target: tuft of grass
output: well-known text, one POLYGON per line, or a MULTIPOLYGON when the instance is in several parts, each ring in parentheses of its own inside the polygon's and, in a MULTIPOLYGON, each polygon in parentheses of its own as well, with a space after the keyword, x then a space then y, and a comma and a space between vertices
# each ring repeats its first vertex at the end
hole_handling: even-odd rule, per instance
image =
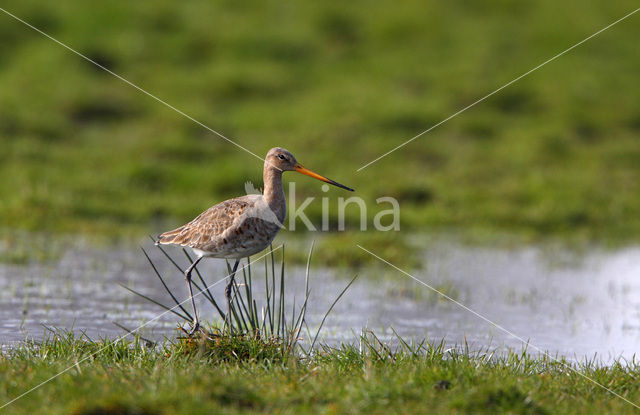
POLYGON ((221 362, 240 361, 252 363, 256 362, 273 363, 282 363, 289 359, 295 358, 290 352, 290 345, 283 339, 276 337, 264 338, 254 335, 245 333, 235 334, 224 333, 210 329, 206 334, 182 337, 178 338, 173 352, 190 356, 197 356, 212 362, 221 362))
POLYGON ((46 327, 41 340, 27 339, 20 347, 8 349, 3 357, 9 359, 18 359, 45 362, 62 361, 75 362, 85 361, 98 362, 106 364, 119 364, 124 362, 131 363, 145 359, 153 351, 154 344, 134 335, 133 341, 113 340, 106 338, 98 340, 91 339, 84 333, 77 334, 72 331, 46 327))
MULTIPOLYGON (((289 300, 291 296, 286 289, 284 246, 274 247, 270 246, 268 253, 263 255, 264 273, 262 277, 256 275, 258 266, 248 257, 246 265, 238 269, 232 286, 231 307, 228 314, 220 302, 215 299, 205 278, 196 267, 192 274, 192 284, 195 288, 194 296, 202 295, 217 312, 220 318, 219 322, 213 322, 209 325, 202 325, 201 330, 191 335, 184 329, 185 336, 180 338, 184 354, 198 353, 215 360, 284 360, 301 352, 307 355, 312 352, 325 320, 337 302, 349 288, 356 278, 352 279, 340 293, 329 308, 313 337, 306 320, 306 313, 310 292, 309 287, 310 267, 314 244, 312 244, 307 257, 305 277, 305 290, 301 303, 296 304, 295 299, 289 300), (258 298, 257 291, 253 289, 259 280, 264 286, 264 298, 258 298), (280 251, 279 264, 276 259, 276 251, 280 251), (306 345, 301 344, 306 334, 306 345)), ((180 302, 165 282, 165 277, 161 274, 157 266, 144 249, 142 250, 154 273, 174 304, 170 305, 125 286, 127 290, 155 304, 185 321, 187 325, 192 324, 193 318, 185 306, 186 301, 180 302)), ((164 247, 155 246, 178 271, 184 272, 173 257, 164 247)), ((228 275, 220 281, 226 282, 232 271, 230 266, 227 262, 228 275)), ((190 263, 192 259, 186 250, 181 250, 190 263)))

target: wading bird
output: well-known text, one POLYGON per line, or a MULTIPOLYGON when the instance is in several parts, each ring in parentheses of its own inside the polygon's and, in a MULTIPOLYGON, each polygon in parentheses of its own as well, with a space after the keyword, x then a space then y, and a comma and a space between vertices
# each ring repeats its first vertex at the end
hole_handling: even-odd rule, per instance
POLYGON ((209 257, 235 260, 225 291, 227 306, 227 314, 225 319, 230 325, 231 293, 235 275, 241 258, 248 257, 265 249, 272 241, 282 226, 286 215, 286 203, 281 174, 285 171, 295 171, 350 191, 352 189, 309 170, 298 163, 292 153, 282 148, 275 147, 266 154, 263 172, 264 194, 252 194, 224 201, 210 208, 185 225, 159 235, 155 244, 170 244, 189 247, 196 253, 196 259, 185 271, 185 278, 187 283, 194 316, 191 334, 200 329, 192 290, 191 279, 191 272, 202 258, 209 257))

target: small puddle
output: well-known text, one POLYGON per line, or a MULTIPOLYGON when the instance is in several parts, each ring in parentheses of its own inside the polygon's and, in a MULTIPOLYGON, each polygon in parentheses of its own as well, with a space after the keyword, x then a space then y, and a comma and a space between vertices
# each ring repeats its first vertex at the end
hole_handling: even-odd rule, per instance
MULTIPOLYGON (((472 350, 510 348, 519 351, 525 346, 521 340, 529 342, 528 352, 535 354, 540 350, 578 360, 595 358, 605 363, 620 357, 631 358, 640 347, 640 246, 608 251, 595 249, 580 255, 567 251, 528 247, 505 250, 464 246, 449 242, 431 243, 425 254, 425 268, 409 273, 462 304, 473 312, 444 298, 398 271, 380 262, 372 262, 372 269, 359 271, 360 277, 336 306, 324 325, 321 341, 331 344, 355 341, 363 328, 372 329, 382 340, 394 337, 391 327, 404 339, 444 341, 450 345, 467 343, 472 350)), ((113 321, 133 329, 152 319, 142 330, 143 335, 157 339, 175 336, 178 318, 143 299, 131 294, 117 284, 123 284, 168 303, 168 297, 139 250, 101 250, 79 247, 68 251, 60 260, 24 266, 0 264, 0 340, 4 348, 27 338, 42 338, 45 326, 83 331, 93 339, 122 336, 123 332, 113 321)), ((313 331, 330 305, 352 276, 347 270, 311 269, 311 295, 307 320, 313 331)), ((186 289, 182 275, 153 247, 149 246, 149 252, 179 299, 186 299, 186 289)), ((300 305, 304 290, 304 268, 287 267, 287 293, 300 305)), ((224 261, 208 259, 199 267, 210 285, 226 275, 224 261)), ((199 298, 201 319, 214 318, 214 310, 199 298)), ((223 282, 213 287, 214 297, 223 299, 223 282)), ((257 279, 263 275, 264 266, 260 262, 255 269, 257 279)), ((172 252, 186 264, 176 248, 172 252)))

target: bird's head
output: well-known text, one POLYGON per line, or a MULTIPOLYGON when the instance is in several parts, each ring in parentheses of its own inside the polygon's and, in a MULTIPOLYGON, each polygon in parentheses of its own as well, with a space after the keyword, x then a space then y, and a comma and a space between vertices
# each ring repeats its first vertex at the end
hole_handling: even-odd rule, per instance
POLYGON ((267 154, 265 161, 274 167, 282 171, 294 171, 297 164, 298 164, 296 159, 291 152, 285 149, 279 147, 275 147, 270 150, 267 154))
POLYGON ((279 147, 275 147, 268 151, 265 162, 281 171, 295 171, 341 188, 351 191, 354 190, 350 188, 314 172, 306 168, 299 164, 293 154, 287 150, 279 147))

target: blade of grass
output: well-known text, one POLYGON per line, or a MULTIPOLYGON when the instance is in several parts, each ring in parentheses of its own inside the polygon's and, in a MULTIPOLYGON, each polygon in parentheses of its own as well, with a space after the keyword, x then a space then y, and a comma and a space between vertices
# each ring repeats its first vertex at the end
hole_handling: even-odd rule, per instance
POLYGON ((256 323, 256 329, 258 333, 261 333, 263 331, 264 325, 261 325, 257 314, 257 304, 255 298, 253 301, 253 306, 254 320, 256 323))
MULTIPOLYGON (((296 320, 295 315, 295 311, 296 299, 294 295, 291 312, 291 317, 290 321, 293 322, 296 320)), ((289 334, 293 333, 294 329, 293 324, 292 326, 288 328, 289 334)))
POLYGON ((310 263, 315 244, 315 240, 313 240, 308 255, 305 273, 305 299, 302 306, 300 313, 296 322, 293 327, 297 331, 299 326, 300 330, 301 330, 304 319, 306 315, 306 311, 308 300, 310 294, 309 287, 310 263))
POLYGON ((310 351, 312 350, 317 340, 321 330, 328 316, 334 307, 341 298, 355 281, 359 275, 356 274, 347 285, 340 293, 334 301, 328 310, 325 314, 318 329, 310 347, 310 351))
POLYGON ((266 308, 264 305, 261 309, 261 315, 263 331, 265 328, 269 328, 268 324, 268 320, 270 312, 269 304, 270 298, 270 293, 268 281, 269 281, 268 274, 268 260, 265 256, 264 261, 264 269, 265 291, 265 300, 266 308))
POLYGON ((265 281, 266 299, 265 304, 266 312, 263 312, 264 318, 266 319, 263 323, 263 325, 269 327, 270 336, 273 336, 274 331, 273 316, 271 312, 271 304, 273 292, 269 285, 268 262, 268 257, 265 257, 265 281))
MULTIPOLYGON (((270 244, 270 248, 271 266, 272 270, 271 274, 272 280, 272 305, 271 303, 272 310, 271 314, 273 319, 277 318, 275 311, 276 294, 275 273, 275 260, 273 246, 274 245, 270 244)), ((274 332, 275 326, 277 321, 272 321, 272 332, 274 332)), ((276 332, 275 331, 277 337, 277 330, 276 332)))
MULTIPOLYGON (((155 245, 163 254, 174 266, 177 269, 181 272, 184 273, 184 271, 180 266, 166 251, 161 245, 155 245)), ((155 241, 151 236, 152 242, 153 240, 155 244, 155 241)))
POLYGON ((285 320, 284 299, 285 284, 284 277, 284 254, 281 262, 280 283, 280 294, 278 300, 278 325, 277 334, 280 338, 284 337, 285 320))
POLYGON ((253 301, 252 279, 251 262, 250 257, 247 257, 247 275, 245 278, 245 286, 246 300, 248 307, 247 311, 252 330, 256 330, 258 323, 254 318, 253 301))
MULTIPOLYGON (((126 332, 127 332, 128 335, 131 335, 135 338, 139 338, 146 342, 149 345, 155 346, 157 343, 154 341, 146 338, 141 335, 135 331, 129 329, 123 325, 117 322, 111 322, 115 325, 126 332)), ((88 336, 86 337, 90 340, 88 336)))
POLYGON ((230 311, 236 323, 236 328, 235 326, 234 330, 241 334, 245 332, 249 329, 248 328, 244 319, 241 315, 241 309, 236 299, 237 295, 237 288, 235 282, 232 284, 231 297, 231 301, 230 303, 231 307, 230 311))
POLYGON ((233 288, 234 296, 234 300, 237 305, 238 310, 244 326, 246 331, 249 331, 249 326, 245 320, 245 316, 247 316, 247 320, 249 318, 245 300, 242 296, 240 291, 234 281, 233 288))
POLYGON ((367 336, 367 332, 364 332, 361 338, 363 342, 364 346, 363 349, 363 353, 369 352, 375 354, 375 360, 382 360, 381 356, 376 349, 374 345, 370 342, 368 337, 367 336))
POLYGON ((153 262, 150 258, 145 249, 141 247, 141 249, 147 260, 153 269, 155 274, 162 284, 164 288, 168 293, 177 306, 191 319, 192 319, 191 315, 187 311, 177 299, 173 294, 171 290, 170 290, 153 262))
POLYGON ((247 319, 248 325, 253 332, 255 329, 255 322, 253 321, 252 302, 251 298, 250 281, 250 261, 247 257, 247 264, 246 268, 243 268, 243 272, 244 290, 245 294, 244 296, 239 292, 236 294, 240 297, 243 309, 247 319))
POLYGON ((117 283, 122 287, 127 290, 163 308, 164 309, 173 313, 185 320, 189 322, 193 321, 192 317, 184 315, 178 312, 173 308, 167 306, 147 296, 120 283, 117 283))

